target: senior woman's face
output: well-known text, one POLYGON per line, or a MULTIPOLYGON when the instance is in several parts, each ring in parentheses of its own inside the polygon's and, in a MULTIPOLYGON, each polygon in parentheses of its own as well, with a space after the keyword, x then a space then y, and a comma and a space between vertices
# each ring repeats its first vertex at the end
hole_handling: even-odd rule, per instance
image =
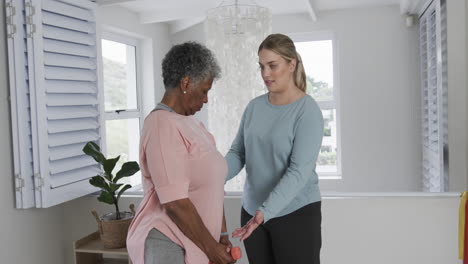
POLYGON ((208 93, 212 86, 213 78, 209 78, 208 80, 200 81, 197 85, 193 85, 192 89, 188 89, 187 93, 183 95, 184 101, 185 111, 188 115, 192 115, 201 110, 204 104, 208 102, 208 93))

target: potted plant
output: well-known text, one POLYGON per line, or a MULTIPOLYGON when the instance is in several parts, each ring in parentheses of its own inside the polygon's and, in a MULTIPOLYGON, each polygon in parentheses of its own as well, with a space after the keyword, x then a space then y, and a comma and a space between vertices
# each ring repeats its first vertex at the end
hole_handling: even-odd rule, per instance
POLYGON ((134 161, 130 161, 123 163, 120 170, 114 175, 112 173, 120 157, 107 159, 102 153, 99 146, 93 142, 89 142, 83 147, 83 152, 91 157, 102 166, 104 172, 89 179, 90 184, 101 189, 101 193, 97 199, 102 202, 115 206, 115 212, 109 213, 99 217, 95 209, 92 212, 98 222, 99 232, 105 248, 120 248, 125 247, 128 228, 132 220, 135 213, 133 204, 129 206, 132 212, 121 212, 119 208, 119 200, 122 194, 127 190, 132 187, 130 184, 119 183, 119 180, 133 175, 140 170, 138 163, 134 161))

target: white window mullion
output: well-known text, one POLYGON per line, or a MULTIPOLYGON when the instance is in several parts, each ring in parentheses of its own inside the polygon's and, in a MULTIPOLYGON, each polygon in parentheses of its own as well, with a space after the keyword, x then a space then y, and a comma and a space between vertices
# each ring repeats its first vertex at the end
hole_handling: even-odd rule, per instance
POLYGON ((438 117, 438 148, 440 153, 439 157, 440 171, 440 179, 441 191, 448 191, 448 164, 445 164, 443 157, 449 153, 444 151, 448 151, 448 102, 447 71, 447 64, 446 25, 446 0, 437 1, 436 10, 436 37, 437 41, 436 45, 437 55, 437 93, 438 101, 437 99, 438 117))
MULTIPOLYGON (((105 122, 106 131, 105 146, 105 152, 110 157, 121 156, 116 168, 119 168, 123 162, 133 160, 138 160, 139 150, 139 136, 143 123, 143 113, 141 81, 141 59, 140 54, 141 42, 137 37, 121 32, 118 33, 110 29, 101 34, 102 39, 101 43, 104 96, 105 113, 103 115, 105 122)), ((133 176, 125 179, 125 183, 129 183, 133 186, 132 190, 137 189, 141 182, 141 178, 138 172, 133 176)))
POLYGON ((116 120, 120 119, 141 118, 141 112, 139 111, 122 111, 120 112, 107 112, 104 114, 106 120, 116 120))
POLYGON ((442 65, 441 42, 441 13, 440 2, 442 1, 437 1, 435 8, 435 29, 436 41, 435 45, 436 49, 436 69, 437 81, 435 89, 436 89, 437 103, 436 105, 437 109, 437 141, 438 157, 439 169, 438 173, 440 188, 441 192, 447 191, 446 184, 444 176, 443 145, 443 124, 442 126, 443 118, 443 109, 442 99, 443 95, 442 88, 442 65))
POLYGON ((442 135, 443 140, 441 140, 443 144, 442 147, 443 158, 442 159, 444 179, 444 187, 445 191, 448 191, 449 181, 448 172, 449 174, 448 151, 448 65, 447 58, 448 60, 447 39, 447 5, 445 0, 440 2, 440 21, 441 43, 441 98, 442 96, 441 105, 441 110, 442 118, 441 127, 443 132, 442 135))

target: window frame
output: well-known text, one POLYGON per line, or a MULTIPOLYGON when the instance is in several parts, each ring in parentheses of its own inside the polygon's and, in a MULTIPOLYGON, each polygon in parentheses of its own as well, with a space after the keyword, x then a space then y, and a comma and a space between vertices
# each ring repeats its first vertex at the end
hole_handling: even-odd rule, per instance
MULTIPOLYGON (((336 130, 337 158, 337 168, 336 172, 318 172, 319 180, 324 180, 331 184, 338 184, 342 183, 342 160, 341 129, 341 118, 340 95, 340 84, 338 42, 332 31, 315 31, 313 32, 308 32, 286 33, 294 42, 321 41, 326 40, 332 40, 333 66, 333 94, 334 100, 317 102, 321 110, 336 110, 336 130)), ((237 198, 242 196, 243 191, 225 191, 225 198, 237 198)))
POLYGON ((305 42, 318 41, 331 40, 332 44, 333 66, 333 94, 334 100, 324 101, 317 101, 318 104, 321 110, 336 110, 336 121, 337 159, 336 172, 317 172, 320 180, 342 180, 342 162, 341 129, 341 120, 340 101, 339 62, 338 57, 339 59, 337 40, 333 32, 329 31, 315 31, 313 32, 299 32, 286 34, 292 39, 294 43, 299 42, 305 42))
MULTIPOLYGON (((135 47, 135 59, 136 83, 135 85, 136 89, 137 109, 127 109, 106 111, 105 106, 104 81, 103 84, 103 97, 102 101, 103 109, 103 123, 104 129, 102 145, 103 153, 107 154, 107 146, 106 121, 117 120, 125 120, 138 118, 139 122, 139 130, 141 134, 143 127, 144 116, 143 85, 143 76, 142 69, 143 62, 141 53, 143 44, 141 39, 121 32, 118 33, 111 30, 112 29, 105 28, 101 33, 99 41, 106 40, 128 45, 135 47)), ((141 181, 140 184, 134 186, 130 189, 126 191, 126 194, 141 194, 141 181)), ((102 71, 101 76, 104 77, 104 65, 102 65, 102 71)), ((100 45, 102 50, 102 44, 100 45)), ((103 56, 101 62, 103 61, 103 56)))
MULTIPOLYGON (((141 68, 141 56, 139 51, 141 50, 141 44, 138 39, 127 36, 109 31, 103 31, 100 40, 107 40, 116 42, 136 47, 135 48, 135 57, 136 79, 136 87, 137 109, 119 110, 119 112, 115 111, 106 111, 104 108, 104 120, 117 120, 133 118, 140 118, 140 131, 142 127, 141 120, 142 122, 143 106, 141 81, 142 75, 140 70, 141 68)), ((104 104, 106 99, 104 97, 104 104)))

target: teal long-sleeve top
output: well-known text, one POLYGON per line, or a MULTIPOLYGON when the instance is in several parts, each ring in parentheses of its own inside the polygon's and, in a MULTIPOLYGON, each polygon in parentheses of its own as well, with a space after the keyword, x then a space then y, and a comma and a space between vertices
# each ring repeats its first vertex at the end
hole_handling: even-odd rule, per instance
POLYGON ((276 217, 284 216, 308 204, 321 200, 318 182, 318 176, 315 170, 316 162, 322 142, 323 134, 323 117, 320 109, 311 96, 307 95, 290 104, 284 105, 274 105, 269 102, 267 93, 252 100, 247 106, 243 114, 238 132, 225 158, 229 168, 226 181, 230 180, 240 172, 245 165, 247 175, 242 198, 242 205, 249 214, 254 215, 257 210, 261 210, 264 215, 264 222, 276 217))

